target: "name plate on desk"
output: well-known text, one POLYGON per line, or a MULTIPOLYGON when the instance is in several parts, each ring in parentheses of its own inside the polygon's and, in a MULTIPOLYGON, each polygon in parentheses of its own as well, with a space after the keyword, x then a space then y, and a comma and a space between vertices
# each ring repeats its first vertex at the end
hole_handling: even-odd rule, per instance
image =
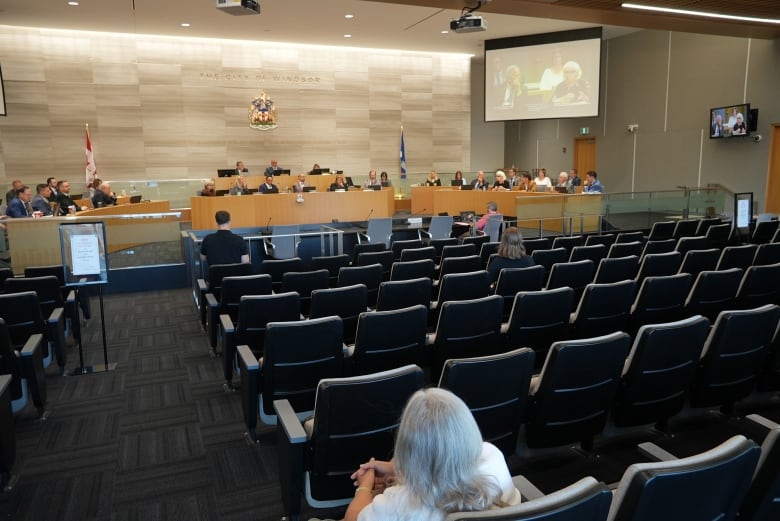
POLYGON ((407 219, 407 223, 412 226, 421 226, 422 224, 422 217, 410 217, 407 219))

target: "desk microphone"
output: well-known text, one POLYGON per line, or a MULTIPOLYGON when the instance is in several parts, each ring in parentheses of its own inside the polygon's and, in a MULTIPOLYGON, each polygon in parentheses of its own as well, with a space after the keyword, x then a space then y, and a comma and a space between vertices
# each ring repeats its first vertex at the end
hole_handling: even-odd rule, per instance
POLYGON ((272 216, 271 218, 270 216, 267 222, 266 229, 267 233, 270 233, 270 224, 272 220, 272 216))
POLYGON ((372 208, 368 214, 365 220, 368 221, 371 216, 373 213, 374 209, 372 208))
POLYGON ((425 213, 427 210, 427 208, 423 208, 421 211, 412 213, 411 212, 410 217, 421 215, 425 214, 425 213))

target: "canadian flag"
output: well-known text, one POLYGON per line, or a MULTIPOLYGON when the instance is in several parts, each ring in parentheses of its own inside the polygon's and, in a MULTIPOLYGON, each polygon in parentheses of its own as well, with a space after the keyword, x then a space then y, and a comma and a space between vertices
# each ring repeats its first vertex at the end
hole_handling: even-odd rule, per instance
POLYGON ((92 148, 88 126, 88 123, 86 126, 86 146, 85 150, 86 154, 86 184, 89 189, 97 173, 97 169, 95 163, 92 148))

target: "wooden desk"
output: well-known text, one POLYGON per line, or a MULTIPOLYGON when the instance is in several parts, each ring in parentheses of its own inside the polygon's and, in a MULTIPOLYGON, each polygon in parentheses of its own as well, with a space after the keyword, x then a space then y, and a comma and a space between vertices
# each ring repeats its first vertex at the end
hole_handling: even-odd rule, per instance
POLYGON ((305 224, 330 223, 335 219, 339 221, 364 221, 369 217, 392 217, 394 210, 394 189, 389 188, 379 191, 315 192, 303 193, 303 203, 297 203, 297 194, 289 193, 241 196, 206 197, 196 196, 191 197, 192 221, 193 230, 216 229, 214 214, 219 210, 228 210, 231 215, 231 224, 233 228, 288 224, 305 224))
MULTIPOLYGON (((126 214, 158 213, 169 210, 169 201, 151 201, 151 202, 108 207, 79 212, 77 216, 6 219, 6 224, 12 264, 15 275, 22 275, 26 266, 61 265, 62 261, 59 234, 59 223, 93 222, 103 216, 116 216, 126 214)), ((105 219, 107 239, 107 252, 111 253, 151 242, 177 241, 179 237, 179 223, 172 216, 159 219, 131 219, 111 218, 105 219)))
MULTIPOLYGON (((327 191, 331 184, 335 182, 337 175, 306 175, 306 181, 307 185, 316 187, 318 191, 327 191)), ((274 184, 276 184, 281 192, 284 192, 289 186, 292 191, 292 186, 298 181, 297 174, 274 176, 274 184)), ((233 176, 228 178, 215 178, 215 190, 228 190, 236 184, 237 176, 233 176)), ((265 175, 247 175, 245 178, 249 189, 256 189, 265 182, 265 175)))

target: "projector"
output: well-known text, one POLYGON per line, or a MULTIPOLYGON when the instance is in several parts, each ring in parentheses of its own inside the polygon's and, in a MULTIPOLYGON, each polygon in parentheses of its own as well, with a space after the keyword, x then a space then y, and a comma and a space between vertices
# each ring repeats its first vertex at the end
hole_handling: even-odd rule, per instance
POLYGON ((467 15, 460 18, 451 20, 450 25, 450 29, 455 32, 460 33, 483 31, 487 30, 487 22, 484 18, 480 16, 467 15))
POLYGON ((216 8, 221 11, 233 15, 249 15, 260 14, 260 5, 258 1, 254 0, 216 0, 216 8))

